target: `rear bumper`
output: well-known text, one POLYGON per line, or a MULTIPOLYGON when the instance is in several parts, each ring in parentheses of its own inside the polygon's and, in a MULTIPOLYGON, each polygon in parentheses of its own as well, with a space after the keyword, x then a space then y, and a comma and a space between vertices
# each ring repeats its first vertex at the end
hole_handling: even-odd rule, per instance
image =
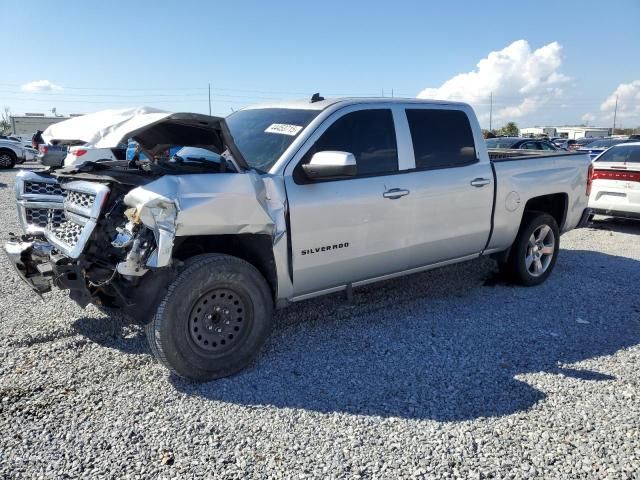
POLYGON ((636 219, 640 220, 640 212, 634 212, 624 211, 612 209, 601 209, 597 208, 592 210, 594 214, 607 216, 623 218, 636 219))
POLYGON ((640 187, 637 182, 621 180, 594 180, 588 206, 596 213, 604 215, 632 218, 640 217, 640 187))
POLYGON ((583 212, 579 221, 576 227, 577 228, 582 228, 586 227, 593 212, 591 208, 585 208, 583 212))

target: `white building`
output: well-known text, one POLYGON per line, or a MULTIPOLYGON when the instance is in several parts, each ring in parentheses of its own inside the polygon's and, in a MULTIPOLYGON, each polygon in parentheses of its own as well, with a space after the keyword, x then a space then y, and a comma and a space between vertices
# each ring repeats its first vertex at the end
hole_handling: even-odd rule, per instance
POLYGON ((611 135, 611 129, 604 127, 595 127, 577 126, 575 127, 557 127, 557 136, 570 139, 576 139, 586 137, 591 137, 596 138, 605 137, 611 135))
POLYGON ((561 127, 532 127, 520 129, 520 135, 524 137, 536 137, 540 136, 557 137, 572 139, 576 139, 584 137, 592 137, 596 138, 609 136, 611 133, 611 129, 602 127, 570 126, 565 126, 561 127))
POLYGON ((520 129, 520 135, 524 137, 533 137, 545 135, 552 137, 557 136, 555 127, 529 127, 527 128, 520 129))
POLYGON ((69 119, 70 117, 79 116, 73 114, 69 117, 63 116, 46 116, 42 113, 27 113, 24 115, 16 115, 10 117, 12 132, 13 135, 30 139, 33 134, 38 130, 44 131, 48 126, 69 119))

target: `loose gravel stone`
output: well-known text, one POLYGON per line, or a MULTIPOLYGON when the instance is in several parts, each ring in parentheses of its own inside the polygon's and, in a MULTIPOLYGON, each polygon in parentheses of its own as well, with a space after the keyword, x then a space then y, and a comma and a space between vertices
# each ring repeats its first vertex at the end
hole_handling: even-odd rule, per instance
MULTIPOLYGON (((198 386, 172 377, 150 356, 142 330, 117 318, 107 318, 92 307, 82 310, 58 290, 44 295, 44 302, 23 286, 3 256, 0 267, 0 478, 467 478, 590 478, 640 479, 640 223, 598 218, 591 227, 563 235, 562 250, 555 270, 547 283, 535 288, 513 287, 498 279, 493 261, 485 259, 356 289, 353 304, 336 295, 299 303, 277 313, 273 334, 254 366, 233 377, 198 386)), ((15 170, 0 172, 0 241, 5 242, 10 231, 18 232, 13 189, 15 170)))

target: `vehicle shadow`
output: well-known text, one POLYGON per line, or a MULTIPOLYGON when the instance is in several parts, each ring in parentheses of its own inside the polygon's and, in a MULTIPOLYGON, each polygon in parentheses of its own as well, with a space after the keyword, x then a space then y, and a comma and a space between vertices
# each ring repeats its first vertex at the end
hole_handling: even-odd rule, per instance
POLYGON ((72 327, 74 332, 86 338, 92 342, 108 348, 113 348, 127 354, 137 355, 150 353, 142 327, 136 325, 132 325, 130 321, 124 317, 116 315, 108 316, 110 317, 97 315, 81 317, 73 322, 72 327))
POLYGON ((600 230, 607 230, 621 233, 640 234, 640 220, 611 217, 596 216, 592 222, 587 227, 600 230))
POLYGON ((276 314, 274 332, 255 365, 238 375, 205 384, 194 384, 170 375, 170 382, 181 392, 207 399, 251 406, 269 405, 284 408, 297 408, 319 412, 454 421, 507 415, 528 409, 545 398, 545 393, 528 383, 525 374, 560 375, 564 381, 614 381, 613 375, 570 364, 606 355, 640 343, 640 297, 636 294, 640 279, 640 261, 591 251, 562 250, 555 272, 545 284, 530 289, 497 283, 482 288, 484 281, 495 274, 494 262, 484 259, 356 289, 354 304, 349 304, 338 294, 294 305, 276 314), (615 302, 609 302, 591 292, 615 292, 615 302))

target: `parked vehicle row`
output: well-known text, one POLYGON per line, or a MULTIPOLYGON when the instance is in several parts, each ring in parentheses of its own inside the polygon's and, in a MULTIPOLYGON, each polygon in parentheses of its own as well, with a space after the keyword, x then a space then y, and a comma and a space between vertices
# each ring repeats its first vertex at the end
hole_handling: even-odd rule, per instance
POLYGON ((601 139, 597 139, 591 142, 584 144, 575 150, 583 153, 587 153, 591 159, 595 159, 599 155, 608 149, 616 145, 620 144, 635 141, 627 137, 609 137, 601 139))
POLYGON ((486 146, 490 149, 518 149, 527 150, 550 151, 557 151, 562 149, 557 147, 551 142, 547 140, 517 137, 498 137, 494 138, 486 139, 486 146))

